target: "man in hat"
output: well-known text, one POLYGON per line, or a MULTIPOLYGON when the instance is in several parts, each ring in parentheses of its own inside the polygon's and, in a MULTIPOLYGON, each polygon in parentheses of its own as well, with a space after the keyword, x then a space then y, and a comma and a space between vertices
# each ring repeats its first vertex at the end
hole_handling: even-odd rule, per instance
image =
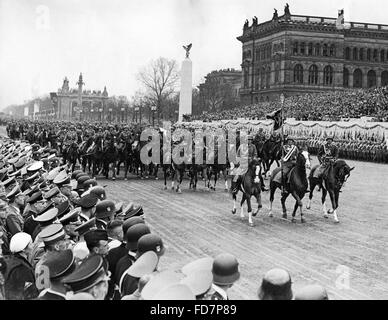
POLYGON ((240 277, 239 267, 238 266, 239 264, 235 256, 230 254, 224 253, 220 254, 214 259, 212 267, 213 281, 212 288, 209 292, 206 297, 207 300, 229 300, 227 292, 240 277))
POLYGON ((84 234, 84 239, 86 243, 88 249, 90 253, 90 255, 99 255, 105 259, 108 253, 108 237, 107 232, 106 230, 98 229, 92 229, 84 234))
POLYGON ((292 300, 293 296, 292 287, 291 277, 287 270, 280 269, 276 268, 271 270, 266 273, 263 279, 260 287, 258 291, 258 298, 261 300, 292 300))
MULTIPOLYGON (((232 169, 235 173, 233 178, 231 187, 232 193, 237 193, 240 185, 242 181, 242 175, 247 172, 249 163, 253 160, 258 158, 258 153, 256 147, 252 141, 254 136, 250 135, 248 137, 248 145, 244 144, 240 144, 236 154, 240 159, 239 166, 235 168, 233 163, 232 169)), ((260 173, 260 178, 262 189, 262 191, 269 191, 265 187, 263 178, 260 173)))
POLYGON ((87 219, 93 218, 96 210, 96 205, 98 201, 98 197, 93 194, 88 194, 86 195, 85 195, 75 202, 75 204, 80 206, 81 207, 81 211, 80 216, 81 216, 87 219))
POLYGON ((23 219, 18 211, 15 210, 18 208, 11 207, 5 202, 1 200, 0 207, 0 225, 2 225, 6 231, 7 237, 8 235, 8 241, 14 235, 19 232, 23 231, 23 219))
MULTIPOLYGON (((144 254, 149 251, 155 252, 157 256, 159 261, 160 257, 164 255, 165 251, 165 248, 162 240, 159 236, 155 234, 148 233, 140 237, 137 243, 136 261, 144 254)), ((120 290, 122 296, 129 295, 135 292, 138 286, 139 278, 132 276, 124 271, 120 278, 118 283, 120 290)), ((120 266, 118 264, 117 268, 120 266)))
POLYGON ((283 147, 284 152, 284 156, 281 160, 282 171, 283 179, 282 183, 286 182, 285 183, 287 187, 289 184, 289 174, 292 168, 295 166, 297 157, 299 151, 297 147, 293 138, 289 137, 286 138, 286 143, 283 147))
POLYGON ((90 253, 90 252, 87 246, 84 236, 88 231, 96 229, 95 222, 96 218, 92 218, 74 229, 74 231, 78 233, 78 241, 73 248, 73 252, 76 258, 77 262, 84 260, 90 253))
POLYGON ((136 261, 136 255, 138 247, 138 242, 141 237, 147 234, 150 234, 151 232, 148 226, 143 223, 138 224, 134 225, 127 230, 125 234, 125 255, 121 251, 122 256, 117 260, 112 258, 118 258, 118 256, 114 257, 107 255, 111 259, 112 267, 112 278, 115 282, 118 285, 122 276, 127 269, 136 261))
MULTIPOLYGON (((42 291, 38 299, 41 300, 66 300, 66 288, 62 282, 63 279, 74 271, 76 267, 75 259, 72 250, 66 249, 68 250, 51 252, 47 257, 45 261, 42 266, 43 271, 37 279, 38 283, 41 277, 49 277, 49 287, 42 291)), ((42 279, 43 281, 47 279, 42 279)))
POLYGON ((338 150, 337 146, 333 143, 333 139, 332 137, 328 137, 325 144, 322 144, 318 152, 318 159, 320 163, 320 166, 316 169, 314 173, 314 177, 320 178, 321 177, 325 178, 330 167, 337 160, 339 151, 338 150))
POLYGON ((59 222, 62 223, 63 226, 66 233, 69 237, 74 243, 78 240, 78 233, 74 230, 83 223, 81 221, 79 215, 79 214, 81 210, 80 208, 77 208, 72 210, 60 218, 59 222))
POLYGON ((31 236, 23 232, 19 232, 11 238, 10 245, 11 256, 7 261, 7 269, 4 277, 5 281, 4 288, 5 286, 5 296, 7 300, 24 300, 33 299, 38 296, 38 291, 35 284, 35 278, 33 268, 29 262, 28 257, 32 249, 32 240, 31 236))
POLYGON ((294 300, 329 300, 329 298, 326 289, 320 285, 316 284, 312 284, 304 287, 297 291, 295 294, 294 300))
POLYGON ((43 241, 44 248, 43 246, 44 252, 39 258, 38 262, 36 263, 35 270, 36 274, 39 274, 40 267, 45 261, 47 257, 51 252, 62 251, 71 248, 71 244, 69 238, 66 234, 61 223, 54 223, 44 228, 39 234, 39 238, 43 241))
POLYGON ((109 200, 103 200, 96 205, 96 212, 95 210, 96 222, 97 228, 103 229, 107 229, 107 224, 111 221, 113 221, 115 212, 115 205, 113 201, 109 200))
POLYGON ((104 300, 107 294, 109 277, 104 268, 104 260, 101 256, 97 255, 93 255, 85 259, 75 271, 68 276, 63 279, 63 283, 75 294, 84 293, 88 293, 93 296, 94 299, 99 300, 104 300))

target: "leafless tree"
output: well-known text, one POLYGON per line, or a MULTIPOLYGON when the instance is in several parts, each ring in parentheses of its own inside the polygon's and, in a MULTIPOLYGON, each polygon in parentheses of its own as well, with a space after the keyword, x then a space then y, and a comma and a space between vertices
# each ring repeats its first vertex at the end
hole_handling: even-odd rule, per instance
POLYGON ((147 95, 149 99, 153 101, 157 108, 157 112, 158 122, 160 117, 160 113, 163 112, 163 102, 167 100, 175 91, 179 76, 177 64, 176 60, 170 60, 166 58, 160 57, 156 61, 152 61, 146 66, 138 72, 138 79, 143 85, 147 95))

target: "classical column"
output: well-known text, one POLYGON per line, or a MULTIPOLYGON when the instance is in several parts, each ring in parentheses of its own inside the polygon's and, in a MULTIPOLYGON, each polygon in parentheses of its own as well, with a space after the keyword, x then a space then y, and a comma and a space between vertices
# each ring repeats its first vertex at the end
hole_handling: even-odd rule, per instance
POLYGON ((192 110, 192 63, 188 56, 184 59, 182 63, 181 76, 181 85, 179 105, 179 120, 177 121, 182 121, 184 114, 191 114, 192 110))
POLYGON ((349 70, 349 88, 353 88, 353 70, 349 70))
POLYGON ((381 70, 378 70, 376 73, 376 85, 377 87, 381 87, 381 70))

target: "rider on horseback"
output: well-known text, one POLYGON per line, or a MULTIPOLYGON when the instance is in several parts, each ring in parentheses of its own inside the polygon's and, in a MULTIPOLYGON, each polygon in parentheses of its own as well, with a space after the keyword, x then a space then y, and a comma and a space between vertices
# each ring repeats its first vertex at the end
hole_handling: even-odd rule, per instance
MULTIPOLYGON (((240 144, 240 145, 237 151, 237 155, 241 160, 245 162, 247 158, 248 162, 244 167, 240 162, 239 165, 241 165, 237 168, 236 173, 232 181, 232 185, 231 187, 232 193, 237 193, 240 185, 242 181, 242 175, 245 174, 248 169, 248 164, 253 160, 258 158, 258 153, 256 147, 252 142, 253 138, 250 134, 248 137, 248 145, 244 144, 240 144)), ((263 179, 260 173, 260 179, 262 191, 269 191, 265 187, 263 179)))
POLYGON ((288 185, 290 181, 290 177, 289 173, 296 163, 297 156, 299 152, 298 148, 295 144, 295 140, 289 137, 286 138, 286 143, 283 147, 284 152, 285 156, 282 158, 281 163, 282 170, 283 174, 283 177, 287 179, 286 181, 286 185, 288 185))
POLYGON ((337 147, 333 142, 333 138, 332 137, 328 137, 327 139, 326 137, 326 143, 321 146, 318 152, 318 159, 320 163, 320 166, 316 169, 315 173, 315 177, 321 177, 325 178, 327 174, 328 170, 333 163, 337 160, 339 151, 337 147))

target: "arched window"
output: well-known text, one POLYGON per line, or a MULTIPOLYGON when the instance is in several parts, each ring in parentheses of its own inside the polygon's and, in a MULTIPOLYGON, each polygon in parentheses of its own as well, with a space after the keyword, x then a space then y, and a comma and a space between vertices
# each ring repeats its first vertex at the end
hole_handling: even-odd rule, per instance
POLYGON ((270 59, 272 55, 272 47, 270 44, 268 47, 268 59, 270 59))
POLYGON ((359 53, 359 60, 363 61, 364 59, 364 48, 360 48, 359 53))
POLYGON ((373 54, 373 61, 378 62, 378 50, 376 49, 374 49, 373 54))
POLYGON ((323 56, 328 56, 328 46, 329 45, 325 44, 323 46, 323 56))
POLYGON ((271 73, 271 69, 268 65, 267 69, 266 78, 266 88, 269 88, 270 86, 270 79, 271 73))
POLYGON ((303 41, 300 45, 300 51, 301 55, 305 55, 305 44, 303 41))
POLYGON ((346 60, 350 60, 350 49, 348 46, 345 50, 345 58, 346 60))
POLYGON ((309 69, 309 76, 308 83, 311 85, 317 85, 318 83, 318 67, 315 65, 311 65, 309 69))
POLYGON ((314 44, 310 43, 308 45, 308 55, 311 56, 313 55, 313 45, 314 44))
POLYGON ((385 52, 383 48, 380 52, 380 60, 381 62, 385 62, 385 52))
POLYGON ((336 55, 335 49, 335 45, 333 43, 330 47, 330 56, 332 56, 332 57, 336 55))
POLYGON ((349 87, 349 70, 346 68, 344 68, 343 71, 343 86, 345 87, 349 87))
POLYGON ((362 71, 360 69, 356 69, 353 74, 353 87, 356 88, 362 88, 362 71))
POLYGON ((367 51, 367 61, 371 61, 371 49, 368 48, 367 51))
POLYGON ((333 81, 333 68, 330 66, 326 66, 324 69, 324 85, 332 85, 333 81))
POLYGON ((301 64, 297 64, 294 68, 294 83, 304 84, 303 83, 303 66, 301 64))
POLYGON ((315 46, 314 54, 315 56, 319 56, 320 54, 320 45, 318 42, 315 46))
POLYGON ((388 71, 383 71, 381 75, 381 85, 383 86, 387 86, 388 84, 388 71))
POLYGON ((357 48, 353 48, 353 60, 358 60, 358 49, 357 48))
POLYGON ((367 74, 367 86, 368 88, 375 87, 376 85, 376 72, 374 70, 370 70, 367 74))
POLYGON ((299 46, 298 42, 294 42, 293 47, 293 53, 294 55, 298 54, 299 46))

